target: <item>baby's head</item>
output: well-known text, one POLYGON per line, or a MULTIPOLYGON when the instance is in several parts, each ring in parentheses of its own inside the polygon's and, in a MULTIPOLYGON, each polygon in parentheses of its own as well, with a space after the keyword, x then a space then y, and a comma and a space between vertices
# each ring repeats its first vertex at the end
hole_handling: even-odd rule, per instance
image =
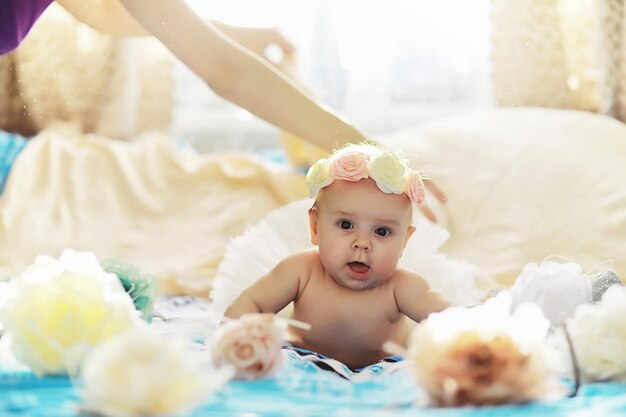
POLYGON ((312 166, 307 174, 307 181, 312 197, 317 199, 309 214, 312 243, 319 246, 320 258, 327 272, 342 286, 353 289, 372 288, 385 282, 393 273, 409 238, 415 229, 412 225, 412 203, 424 205, 424 185, 418 172, 412 169, 396 153, 368 144, 347 146, 333 153, 330 157, 322 159, 312 166))

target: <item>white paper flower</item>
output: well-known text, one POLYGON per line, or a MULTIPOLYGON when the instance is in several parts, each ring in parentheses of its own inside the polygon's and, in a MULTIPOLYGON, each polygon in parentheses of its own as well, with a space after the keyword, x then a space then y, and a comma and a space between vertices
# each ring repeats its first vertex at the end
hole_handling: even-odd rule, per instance
POLYGON ((218 370, 208 368, 198 353, 191 350, 187 340, 181 337, 164 337, 147 327, 132 330, 119 335, 96 347, 86 358, 81 372, 83 387, 80 393, 85 407, 89 411, 94 411, 105 416, 120 417, 160 416, 186 413, 206 401, 212 393, 220 388, 232 378, 232 370, 225 368, 218 370))
POLYGON ((117 277, 104 271, 93 254, 88 252, 81 253, 65 249, 58 260, 48 256, 40 256, 22 274, 7 285, 8 293, 0 310, 0 320, 12 342, 12 349, 15 356, 37 374, 62 374, 73 371, 79 366, 89 349, 101 342, 140 323, 139 314, 135 309, 131 300, 124 290, 117 277))
POLYGON ((546 261, 540 264, 530 263, 525 266, 512 287, 514 306, 524 302, 531 302, 537 304, 553 325, 558 325, 559 321, 572 316, 578 306, 592 301, 591 281, 589 277, 583 274, 580 265, 573 263, 561 263, 546 261))
POLYGON ((281 354, 282 336, 283 330, 275 319, 276 315, 268 314, 246 314, 235 320, 230 320, 222 325, 217 331, 214 337, 213 356, 214 363, 219 366, 225 364, 232 365, 236 368, 237 378, 242 379, 259 379, 269 376, 280 368, 282 358, 281 354))
POLYGON ((409 347, 408 356, 416 379, 426 392, 431 403, 438 406, 483 405, 510 403, 522 403, 552 395, 557 393, 555 375, 546 364, 543 349, 543 343, 549 324, 535 305, 523 303, 512 316, 510 312, 511 294, 507 290, 480 306, 470 308, 456 307, 431 315, 414 330, 409 347))
POLYGON ((383 192, 388 193, 400 194, 405 191, 407 180, 406 176, 407 172, 407 167, 396 154, 390 151, 385 151, 370 160, 369 173, 370 177, 375 180, 376 184, 383 192))
POLYGON ((588 304, 580 306, 576 311, 573 318, 568 321, 568 328, 578 363, 581 368, 586 379, 594 381, 609 380, 626 381, 626 319, 626 287, 612 286, 605 292, 600 302, 594 305, 588 304))
POLYGON ((335 180, 330 176, 329 165, 328 160, 324 158, 319 160, 313 165, 309 169, 306 175, 306 182, 309 188, 311 198, 316 198, 321 188, 325 187, 331 184, 335 180))

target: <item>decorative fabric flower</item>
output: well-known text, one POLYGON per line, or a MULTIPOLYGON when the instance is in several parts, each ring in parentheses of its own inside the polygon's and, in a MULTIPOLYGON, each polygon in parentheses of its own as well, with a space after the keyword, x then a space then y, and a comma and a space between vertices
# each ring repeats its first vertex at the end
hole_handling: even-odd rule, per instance
POLYGON ((332 159, 330 163, 330 176, 335 179, 340 180, 357 181, 361 179, 368 178, 368 159, 366 155, 360 152, 345 152, 332 159))
POLYGON ((117 277, 104 271, 93 254, 89 252, 76 252, 66 248, 58 260, 48 256, 40 256, 18 277, 9 282, 7 295, 4 304, 0 310, 0 320, 4 326, 6 336, 10 337, 14 356, 38 374, 59 374, 72 373, 81 362, 90 348, 115 335, 139 324, 140 320, 137 312, 117 277))
POLYGON ((328 164, 326 159, 321 159, 312 166, 309 169, 306 176, 306 182, 309 186, 310 194, 311 198, 315 198, 321 189, 331 184, 335 180, 330 176, 328 164))
POLYGON ((219 370, 210 370, 200 359, 197 352, 191 351, 186 340, 182 338, 163 337, 145 326, 119 335, 96 347, 86 358, 81 372, 83 385, 79 393, 87 410, 101 415, 115 417, 132 417, 178 415, 189 411, 207 400, 210 394, 223 386, 232 376, 232 371, 226 368, 219 370))
POLYGON ((330 157, 320 159, 307 172, 306 181, 309 188, 311 198, 315 198, 321 189, 331 184, 334 180, 357 181, 367 178, 372 178, 380 190, 386 193, 400 194, 405 193, 413 203, 423 206, 425 202, 425 189, 419 172, 413 170, 395 153, 389 150, 384 150, 373 145, 366 144, 350 145, 336 151, 330 157))
POLYGON ((214 337, 214 344, 212 354, 215 365, 231 364, 236 368, 236 378, 249 380, 263 378, 269 376, 280 368, 281 362, 281 346, 283 341, 282 330, 277 326, 274 314, 246 314, 235 320, 229 320, 218 329, 214 337))
POLYGON ((157 279, 151 276, 141 274, 138 269, 131 265, 115 259, 107 259, 101 262, 102 268, 107 272, 114 273, 120 281, 124 289, 131 298, 135 307, 141 314, 143 319, 150 323, 152 318, 154 303, 157 293, 157 279))
POLYGON ((415 202, 419 206, 425 206, 425 187, 420 174, 416 171, 412 171, 407 174, 407 179, 406 188, 405 192, 411 201, 415 202))
POLYGON ((513 307, 523 302, 532 302, 539 306, 552 325, 558 325, 560 320, 572 316, 578 306, 592 301, 591 281, 589 277, 583 274, 580 265, 573 263, 561 263, 546 261, 540 264, 530 263, 525 266, 512 287, 513 299, 513 307))
POLYGON ((395 153, 388 151, 386 151, 371 160, 369 169, 370 177, 376 181, 377 185, 383 192, 388 193, 400 194, 404 192, 406 181, 406 167, 395 153))
POLYGON ((599 303, 595 304, 584 304, 577 308, 573 317, 568 320, 568 328, 578 363, 586 380, 597 381, 611 380, 620 381, 626 381, 626 320, 626 287, 614 286, 607 289, 599 303))
POLYGON ((510 312, 511 295, 507 290, 483 304, 474 308, 452 307, 440 313, 432 314, 415 329, 411 339, 408 355, 416 379, 426 392, 432 404, 438 406, 487 405, 510 403, 524 403, 558 393, 555 375, 548 367, 543 352, 544 340, 549 324, 537 307, 531 304, 521 305, 512 316, 510 312))

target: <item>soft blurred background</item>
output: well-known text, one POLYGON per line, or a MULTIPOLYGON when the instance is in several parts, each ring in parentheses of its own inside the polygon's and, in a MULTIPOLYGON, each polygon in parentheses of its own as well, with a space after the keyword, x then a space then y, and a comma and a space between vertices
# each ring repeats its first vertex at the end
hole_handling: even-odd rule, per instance
MULTIPOLYGON (((476 265, 482 288, 511 285, 525 264, 555 256, 581 264, 584 271, 596 271, 604 265, 623 278, 626 274, 626 163, 626 17, 624 0, 234 0, 188 0, 203 18, 246 27, 275 27, 297 47, 297 61, 282 62, 278 47, 266 49, 266 56, 313 95, 380 143, 400 149, 450 197, 445 205, 428 195, 428 206, 444 229, 434 244, 449 257, 476 265)), ((243 265, 242 258, 253 262, 250 250, 226 258, 227 245, 274 210, 307 196, 303 170, 320 156, 320 152, 219 97, 152 37, 116 37, 95 31, 53 3, 16 51, 0 57, 0 133, 7 137, 0 170, 8 180, 0 201, 0 278, 16 275, 39 254, 58 255, 64 247, 92 251, 100 258, 117 257, 158 276, 162 293, 207 294, 226 261, 243 265)), ((308 230, 282 216, 280 226, 308 241, 308 230)), ((290 205, 294 219, 306 213, 290 205)))
MULTIPOLYGON (((623 0, 390 0, 276 0, 260 2, 253 0, 189 0, 190 4, 205 18, 241 26, 260 27, 275 26, 298 48, 298 78, 314 95, 373 137, 427 120, 472 109, 500 106, 532 106, 581 109, 626 119, 626 29, 623 0)), ((17 51, 0 59, 0 127, 31 136, 57 119, 75 122, 84 132, 96 132, 114 139, 128 139, 146 130, 167 131, 174 140, 188 143, 201 152, 229 149, 260 150, 280 147, 280 131, 214 94, 202 81, 152 39, 115 38, 97 32, 79 22, 61 8, 53 4, 17 51)), ((281 59, 276 50, 268 50, 269 59, 281 59)))

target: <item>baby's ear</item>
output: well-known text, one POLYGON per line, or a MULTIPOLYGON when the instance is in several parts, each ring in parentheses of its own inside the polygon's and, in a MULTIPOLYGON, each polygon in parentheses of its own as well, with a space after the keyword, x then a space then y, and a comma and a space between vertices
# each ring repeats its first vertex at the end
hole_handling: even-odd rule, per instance
POLYGON ((308 212, 309 216, 309 222, 311 239, 311 243, 314 245, 318 245, 318 215, 317 210, 313 207, 314 208, 310 208, 308 212))
POLYGON ((405 238, 405 243, 404 241, 403 249, 405 248, 410 238, 415 231, 416 230, 415 226, 411 225, 412 226, 409 226, 407 230, 407 234, 405 238))

